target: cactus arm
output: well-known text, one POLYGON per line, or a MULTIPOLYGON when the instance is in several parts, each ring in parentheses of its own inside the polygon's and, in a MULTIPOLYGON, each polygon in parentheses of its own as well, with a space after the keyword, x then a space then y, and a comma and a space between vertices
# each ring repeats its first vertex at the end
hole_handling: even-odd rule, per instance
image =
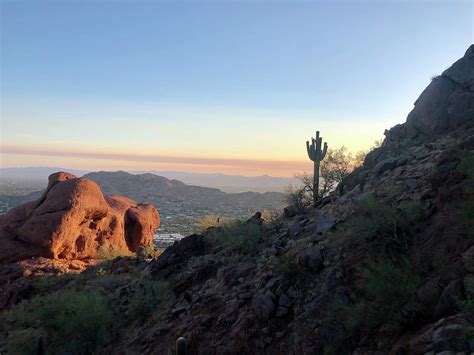
POLYGON ((319 160, 323 160, 325 157, 327 152, 328 146, 326 142, 324 144, 323 152, 322 150, 321 159, 319 160))
POLYGON ((312 144, 310 147, 309 142, 308 140, 306 143, 306 144, 308 156, 310 160, 314 160, 314 150, 312 148, 312 144))

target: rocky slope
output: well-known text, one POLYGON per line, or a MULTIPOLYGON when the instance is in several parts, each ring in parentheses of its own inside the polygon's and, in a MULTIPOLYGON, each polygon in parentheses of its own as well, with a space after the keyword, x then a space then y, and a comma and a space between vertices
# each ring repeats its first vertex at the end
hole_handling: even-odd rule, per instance
MULTIPOLYGON (((234 223, 209 229, 202 235, 192 235, 176 243, 156 259, 120 258, 109 264, 91 268, 80 275, 54 278, 45 287, 42 278, 10 276, 8 288, 22 290, 11 297, 0 323, 3 349, 13 352, 30 341, 33 347, 54 351, 66 347, 50 333, 55 328, 39 314, 34 321, 24 315, 61 296, 66 287, 78 293, 82 290, 93 290, 101 307, 101 321, 95 329, 83 322, 81 327, 96 330, 86 340, 82 338, 73 352, 90 352, 138 354, 173 354, 173 344, 178 336, 185 336, 190 353, 211 354, 468 354, 474 351, 474 120, 473 114, 474 46, 470 46, 464 57, 429 85, 417 101, 406 122, 387 131, 383 145, 369 154, 363 165, 351 174, 332 195, 320 202, 318 207, 287 214, 275 220, 263 221, 259 213, 246 222, 234 223), (22 297, 29 301, 17 305, 22 297)), ((70 323, 53 333, 66 334, 70 323)))
POLYGON ((88 179, 77 177, 71 174, 60 172, 51 175, 46 189, 39 199, 13 209, 7 214, 0 216, 0 262, 23 260, 29 257, 44 257, 54 259, 84 259, 96 257, 100 248, 112 248, 125 252, 134 252, 141 246, 150 246, 153 242, 153 235, 159 224, 159 216, 154 207, 146 204, 139 204, 122 196, 104 196, 97 184, 88 179))

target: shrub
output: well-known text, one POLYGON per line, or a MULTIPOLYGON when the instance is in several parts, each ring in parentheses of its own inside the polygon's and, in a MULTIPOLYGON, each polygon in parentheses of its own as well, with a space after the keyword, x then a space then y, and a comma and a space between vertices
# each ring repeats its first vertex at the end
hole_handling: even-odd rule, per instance
MULTIPOLYGON (((293 207, 297 211, 302 211, 312 205, 313 200, 312 183, 309 185, 305 183, 300 184, 302 185, 296 187, 294 186, 288 186, 286 189, 285 201, 288 205, 293 207)), ((312 178, 308 175, 301 175, 307 177, 312 180, 312 178)))
POLYGON ((388 321, 393 327, 402 327, 404 322, 401 312, 404 306, 415 293, 421 283, 421 279, 416 272, 411 262, 406 257, 395 262, 387 259, 371 260, 361 271, 361 278, 358 285, 359 301, 353 304, 343 302, 339 299, 335 300, 332 306, 331 317, 338 323, 342 325, 342 332, 333 344, 337 347, 346 339, 350 338, 360 329, 373 329, 388 321))
POLYGON ((457 168, 458 171, 470 178, 474 178, 474 153, 470 152, 465 154, 461 157, 461 161, 457 168))
POLYGON ((357 284, 358 301, 355 305, 335 301, 333 314, 337 321, 342 325, 344 330, 341 335, 341 345, 343 340, 351 337, 358 329, 367 328, 372 329, 386 322, 390 322, 394 326, 401 326, 404 321, 401 311, 403 307, 411 298, 421 282, 420 272, 417 271, 409 258, 413 225, 422 219, 421 207, 416 201, 404 201, 397 208, 391 207, 378 201, 372 194, 358 202, 355 216, 336 231, 335 235, 349 240, 354 239, 367 241, 366 244, 368 261, 360 271, 360 278, 357 284))
POLYGON ((96 258, 102 260, 112 260, 118 257, 123 256, 130 256, 131 254, 130 252, 126 252, 115 246, 109 245, 103 245, 98 249, 96 258))
POLYGON ((342 182, 350 173, 354 167, 354 158, 350 152, 348 152, 346 147, 343 146, 336 149, 329 149, 326 158, 320 163, 320 174, 321 180, 319 188, 320 190, 320 197, 324 197, 334 190, 338 184, 342 182))
POLYGON ((420 206, 417 202, 411 201, 402 202, 398 208, 393 208, 377 200, 372 194, 358 201, 355 217, 344 224, 336 233, 346 238, 369 241, 368 246, 373 254, 381 253, 386 253, 392 257, 396 254, 405 254, 408 252, 413 224, 420 220, 422 215, 420 206))
POLYGON ((460 307, 461 311, 462 311, 470 316, 474 317, 474 300, 470 299, 471 300, 465 300, 461 302, 460 307))
POLYGON ((7 339, 7 346, 13 354, 23 342, 25 351, 37 344, 40 337, 47 353, 70 353, 74 354, 85 353, 90 353, 100 348, 109 341, 110 331, 112 324, 112 315, 103 296, 94 292, 84 292, 68 290, 54 293, 43 296, 38 296, 30 300, 21 302, 8 311, 5 316, 8 322, 11 322, 13 328, 7 339))
POLYGON ((128 313, 131 319, 135 319, 142 321, 151 313, 155 310, 162 300, 168 286, 167 282, 154 280, 149 277, 145 277, 136 284, 135 293, 131 299, 128 313))
POLYGON ((161 251, 157 249, 153 246, 143 246, 139 248, 138 249, 136 253, 137 257, 142 258, 156 258, 161 255, 161 251))
POLYGON ((234 252, 235 251, 245 254, 255 254, 261 235, 261 227, 254 223, 248 223, 236 220, 228 221, 221 225, 222 228, 215 231, 213 235, 218 243, 226 250, 234 252))
POLYGON ((281 255, 276 258, 275 265, 275 270, 279 273, 283 274, 285 277, 290 278, 294 276, 298 273, 299 269, 298 262, 296 255, 287 251, 286 253, 281 255))
POLYGON ((340 297, 333 300, 331 307, 329 318, 325 321, 329 323, 334 323, 338 325, 337 329, 328 340, 328 343, 325 348, 325 354, 346 354, 351 353, 352 347, 350 344, 350 340, 356 333, 365 319, 367 307, 364 301, 361 301, 355 304, 344 302, 340 297))
POLYGON ((34 288, 40 292, 43 292, 51 290, 55 285, 57 285, 60 279, 58 276, 40 276, 42 277, 35 278, 33 284, 34 288))
POLYGON ((42 330, 32 328, 16 330, 9 331, 7 341, 7 349, 8 353, 15 354, 39 354, 44 347, 42 343, 45 334, 42 330))
POLYGON ((420 285, 421 279, 408 258, 400 258, 398 261, 384 260, 369 261, 367 265, 362 271, 361 287, 370 308, 366 313, 369 317, 368 321, 374 324, 384 321, 392 321, 395 325, 400 325, 403 319, 400 313, 404 304, 406 304, 420 285))
POLYGON ((264 223, 268 224, 273 227, 277 229, 280 229, 283 225, 283 221, 281 217, 281 214, 276 211, 272 210, 266 210, 266 209, 262 211, 262 215, 261 218, 263 219, 264 223))
POLYGON ((209 214, 207 215, 206 215, 195 218, 195 225, 194 229, 195 233, 200 234, 201 234, 206 231, 207 231, 208 228, 221 226, 227 222, 229 220, 214 214, 209 214))
POLYGON ((94 278, 86 281, 88 286, 90 286, 96 289, 102 290, 106 293, 114 292, 116 290, 120 287, 126 285, 130 282, 130 276, 128 273, 114 274, 105 272, 103 273, 97 273, 94 278))

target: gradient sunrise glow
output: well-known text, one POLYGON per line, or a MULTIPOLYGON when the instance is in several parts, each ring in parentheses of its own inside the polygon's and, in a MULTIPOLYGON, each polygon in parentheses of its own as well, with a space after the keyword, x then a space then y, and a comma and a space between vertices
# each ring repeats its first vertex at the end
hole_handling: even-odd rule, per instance
POLYGON ((463 53, 473 39, 473 6, 471 2, 416 2, 412 3, 350 2, 335 6, 328 2, 173 2, 116 2, 2 1, 1 124, 0 162, 2 167, 55 166, 87 170, 166 170, 253 175, 290 176, 297 172, 311 171, 311 163, 306 157, 305 142, 318 129, 331 148, 345 146, 351 151, 366 150, 383 135, 385 129, 404 121, 414 101, 433 75, 438 74, 463 53))

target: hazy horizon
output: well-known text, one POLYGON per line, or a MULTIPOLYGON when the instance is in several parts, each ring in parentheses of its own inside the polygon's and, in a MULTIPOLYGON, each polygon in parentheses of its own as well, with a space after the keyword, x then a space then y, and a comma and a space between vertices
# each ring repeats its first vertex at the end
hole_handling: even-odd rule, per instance
POLYGON ((99 170, 79 169, 71 167, 63 166, 22 166, 8 167, 0 166, 0 172, 7 170, 49 169, 57 171, 78 171, 82 173, 97 172, 103 171, 106 172, 116 172, 123 171, 132 174, 139 174, 150 173, 154 174, 165 173, 188 174, 192 175, 217 176, 236 177, 251 178, 267 177, 276 178, 287 179, 293 177, 272 175, 267 174, 255 175, 229 174, 218 172, 194 172, 190 171, 170 170, 159 170, 141 169, 137 170, 131 169, 105 169, 99 170))
POLYGON ((344 145, 351 151, 365 150, 382 137, 384 130, 404 121, 414 102, 433 76, 439 74, 462 55, 473 41, 473 2, 351 2, 334 4, 327 2, 301 2, 295 3, 253 2, 212 3, 205 2, 146 2, 72 2, 46 1, 27 1, 2 1, 1 90, 2 137, 0 158, 2 167, 37 166, 64 166, 81 170, 153 170, 255 176, 293 176, 295 172, 311 171, 312 163, 306 156, 305 143, 317 129, 333 149, 344 145))

